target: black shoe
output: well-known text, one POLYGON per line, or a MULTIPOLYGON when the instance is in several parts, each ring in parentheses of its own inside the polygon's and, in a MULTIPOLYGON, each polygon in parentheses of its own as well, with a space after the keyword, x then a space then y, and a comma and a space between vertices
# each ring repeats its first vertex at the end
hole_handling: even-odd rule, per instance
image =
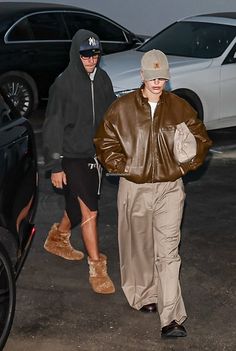
POLYGON ((187 336, 187 334, 186 330, 183 325, 178 324, 176 321, 172 321, 170 324, 162 328, 161 336, 164 337, 183 337, 187 336))
POLYGON ((151 303, 151 304, 144 305, 140 310, 141 311, 147 313, 156 313, 157 311, 157 307, 155 303, 151 303))

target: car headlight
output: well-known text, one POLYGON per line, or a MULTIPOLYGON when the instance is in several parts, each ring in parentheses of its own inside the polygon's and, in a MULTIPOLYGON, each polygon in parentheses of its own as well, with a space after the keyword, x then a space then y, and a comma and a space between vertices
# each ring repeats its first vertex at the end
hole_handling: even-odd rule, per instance
POLYGON ((120 97, 127 94, 128 93, 132 92, 133 91, 137 89, 126 89, 128 90, 124 90, 115 92, 116 96, 119 97, 120 97))

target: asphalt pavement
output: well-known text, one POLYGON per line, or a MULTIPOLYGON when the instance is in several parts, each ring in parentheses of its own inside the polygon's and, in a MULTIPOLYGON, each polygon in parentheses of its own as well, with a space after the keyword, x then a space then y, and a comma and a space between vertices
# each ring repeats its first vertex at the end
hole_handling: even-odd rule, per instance
MULTIPOLYGON (((117 238, 117 212, 116 208, 117 178, 104 178, 100 205, 99 226, 101 251, 108 256, 108 270, 116 286, 116 293, 108 296, 94 293, 88 284, 88 268, 86 259, 78 262, 68 261, 48 253, 42 248, 51 224, 59 221, 64 207, 63 197, 52 189, 50 181, 45 175, 41 159, 39 154, 40 186, 39 205, 35 221, 37 230, 31 250, 17 284, 17 307, 12 331, 4 351, 113 351, 236 351, 235 317, 236 311, 236 262, 235 258, 236 246, 236 202, 235 198, 236 188, 235 176, 236 172, 236 155, 233 135, 231 143, 223 141, 215 145, 209 154, 205 163, 199 170, 185 177, 186 203, 182 227, 182 236, 180 252, 182 258, 181 281, 183 295, 188 315, 185 325, 188 332, 188 337, 171 340, 161 340, 158 314, 145 314, 130 308, 120 287, 120 280, 117 238)), ((84 250, 79 226, 72 232, 72 242, 75 247, 84 250)), ((38 150, 40 150, 40 132, 38 132, 38 150)))

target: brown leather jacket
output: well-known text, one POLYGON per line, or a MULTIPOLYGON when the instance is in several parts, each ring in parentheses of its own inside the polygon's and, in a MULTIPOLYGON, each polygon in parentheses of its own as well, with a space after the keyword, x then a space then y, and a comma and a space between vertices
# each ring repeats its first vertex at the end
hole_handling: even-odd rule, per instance
POLYGON ((143 97, 141 88, 116 100, 110 107, 105 115, 104 119, 100 125, 94 139, 98 158, 107 171, 124 177, 128 180, 138 183, 163 182, 174 181, 182 176, 190 170, 194 170, 202 164, 209 149, 212 143, 208 136, 204 125, 197 117, 197 113, 186 101, 170 92, 163 91, 154 115, 152 120, 150 106, 146 98, 143 97), (184 121, 197 140, 197 155, 189 162, 180 165, 176 161, 173 154, 173 144, 176 125, 184 121))

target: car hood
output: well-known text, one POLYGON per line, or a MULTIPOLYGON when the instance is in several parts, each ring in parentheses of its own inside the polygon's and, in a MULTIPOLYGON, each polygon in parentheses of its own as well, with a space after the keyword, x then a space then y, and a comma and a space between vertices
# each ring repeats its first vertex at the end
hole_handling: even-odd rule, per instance
MULTIPOLYGON (((112 80, 113 86, 115 92, 124 90, 135 89, 141 85, 140 66, 141 58, 144 53, 140 51, 134 50, 130 50, 128 51, 122 52, 104 56, 102 57, 100 65, 108 74, 112 80)), ((170 68, 170 73, 172 80, 177 75, 184 72, 185 73, 189 70, 193 71, 196 70, 201 70, 207 67, 212 63, 212 59, 204 59, 175 56, 167 55, 170 68)))

